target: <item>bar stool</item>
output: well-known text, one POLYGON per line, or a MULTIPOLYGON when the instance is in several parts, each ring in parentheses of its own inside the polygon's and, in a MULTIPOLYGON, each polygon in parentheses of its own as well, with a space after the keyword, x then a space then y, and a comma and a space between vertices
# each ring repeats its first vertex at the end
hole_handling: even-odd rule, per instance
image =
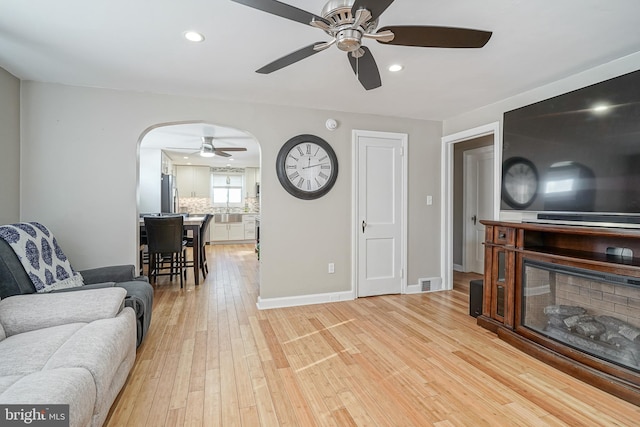
POLYGON ((159 275, 169 275, 171 281, 176 274, 180 276, 180 287, 183 288, 183 274, 185 266, 186 252, 186 242, 183 238, 183 224, 184 218, 180 215, 174 216, 144 217, 145 228, 147 236, 147 244, 149 256, 149 276, 155 284, 159 275), (168 268, 164 265, 166 261, 170 262, 168 268), (168 269, 168 272, 160 272, 168 269))
MULTIPOLYGON (((200 268, 204 278, 208 273, 208 269, 205 248, 206 237, 208 233, 209 225, 214 215, 209 213, 204 215, 204 219, 200 228, 199 237, 200 245, 199 252, 200 264, 200 268)), ((193 237, 185 236, 187 247, 193 248, 194 242, 193 237)), ((187 262, 185 266, 189 267, 193 267, 192 262, 196 262, 195 261, 187 262)), ((185 271, 185 278, 186 276, 186 269, 185 271)))

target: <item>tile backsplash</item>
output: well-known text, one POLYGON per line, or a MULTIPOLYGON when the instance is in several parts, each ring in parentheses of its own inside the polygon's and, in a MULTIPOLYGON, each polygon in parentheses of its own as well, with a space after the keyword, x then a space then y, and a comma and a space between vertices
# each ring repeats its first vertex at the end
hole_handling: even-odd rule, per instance
MULTIPOLYGON (((211 198, 181 197, 179 200, 179 212, 192 214, 201 213, 213 213, 226 212, 227 208, 216 208, 212 207, 211 198)), ((229 208, 229 212, 238 212, 236 213, 244 212, 259 213, 260 209, 259 198, 246 198, 246 207, 237 207, 229 208)))

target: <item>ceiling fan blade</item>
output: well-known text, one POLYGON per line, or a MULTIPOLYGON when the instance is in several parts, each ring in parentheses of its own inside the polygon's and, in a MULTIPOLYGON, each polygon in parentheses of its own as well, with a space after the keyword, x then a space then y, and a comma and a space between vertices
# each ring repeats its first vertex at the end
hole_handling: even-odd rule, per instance
POLYGON ((231 155, 222 151, 216 149, 214 152, 216 156, 227 157, 231 157, 231 155))
POLYGON ((285 18, 308 25, 313 21, 321 21, 330 26, 330 22, 323 18, 314 14, 284 3, 274 0, 231 0, 233 1, 265 12, 285 18))
POLYGON ((314 46, 324 42, 317 42, 291 53, 268 64, 255 71, 261 74, 268 74, 290 65, 308 57, 319 52, 318 50, 314 50, 314 46))
POLYGON ((377 65, 369 49, 364 46, 360 46, 363 53, 360 57, 356 58, 350 53, 347 53, 349 61, 353 70, 363 87, 367 90, 375 89, 381 86, 381 80, 377 65))
POLYGON ((394 0, 356 0, 353 5, 351 11, 353 16, 355 16, 358 9, 366 9, 370 11, 372 16, 371 21, 375 20, 392 4, 394 0))
POLYGON ((234 151, 238 152, 243 151, 247 151, 247 149, 243 147, 226 147, 220 148, 216 147, 215 150, 218 151, 234 151))
POLYGON ((395 45, 424 47, 449 48, 481 48, 488 42, 492 35, 492 32, 480 30, 462 28, 429 26, 388 26, 380 29, 377 33, 389 30, 394 33, 394 37, 391 41, 385 42, 377 39, 378 43, 395 45))

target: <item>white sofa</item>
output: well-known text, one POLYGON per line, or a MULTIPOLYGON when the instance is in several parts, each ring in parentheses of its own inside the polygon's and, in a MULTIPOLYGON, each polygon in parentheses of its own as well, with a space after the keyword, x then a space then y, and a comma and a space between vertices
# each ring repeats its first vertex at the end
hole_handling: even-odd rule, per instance
POLYGON ((126 380, 135 360, 136 350, 136 318, 133 308, 123 306, 127 291, 122 288, 108 288, 44 294, 15 295, 0 301, 0 404, 69 404, 70 426, 102 426, 111 406, 126 380))

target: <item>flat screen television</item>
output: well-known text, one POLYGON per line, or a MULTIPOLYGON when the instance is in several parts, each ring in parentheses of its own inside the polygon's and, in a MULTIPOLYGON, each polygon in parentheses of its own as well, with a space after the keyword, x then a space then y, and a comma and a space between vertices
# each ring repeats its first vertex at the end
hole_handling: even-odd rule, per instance
POLYGON ((640 224, 640 70, 504 113, 503 121, 502 210, 535 212, 539 219, 573 220, 640 224))

